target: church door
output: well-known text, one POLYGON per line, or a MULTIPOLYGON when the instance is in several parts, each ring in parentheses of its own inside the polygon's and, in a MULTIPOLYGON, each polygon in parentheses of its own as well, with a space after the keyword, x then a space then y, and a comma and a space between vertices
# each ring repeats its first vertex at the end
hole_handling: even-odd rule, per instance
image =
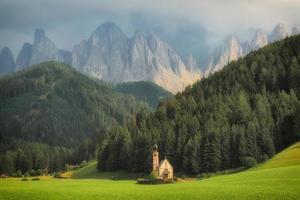
POLYGON ((168 180, 168 178, 170 173, 168 169, 164 169, 162 175, 162 176, 164 180, 168 180))

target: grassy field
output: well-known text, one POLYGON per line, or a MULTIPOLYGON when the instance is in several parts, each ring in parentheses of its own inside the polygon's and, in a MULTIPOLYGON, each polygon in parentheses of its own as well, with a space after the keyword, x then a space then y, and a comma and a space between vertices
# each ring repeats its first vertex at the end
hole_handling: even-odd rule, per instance
POLYGON ((37 181, 20 181, 20 179, 6 179, 0 181, 0 200, 20 199, 24 200, 47 199, 63 200, 74 199, 98 199, 109 200, 144 199, 142 200, 155 199, 159 200, 168 199, 176 200, 179 199, 240 199, 300 199, 300 143, 297 143, 274 157, 274 158, 259 166, 244 172, 228 175, 218 176, 206 179, 187 182, 180 182, 175 184, 163 185, 138 185, 132 180, 113 180, 105 178, 112 178, 113 173, 98 173, 95 169, 95 163, 94 163, 72 174, 75 179, 54 179, 50 178, 37 181))
POLYGON ((137 178, 143 175, 144 174, 136 174, 130 173, 130 174, 124 171, 114 172, 99 172, 96 168, 97 163, 95 160, 93 163, 92 161, 89 165, 78 170, 70 173, 69 176, 75 179, 103 179, 122 180, 132 180, 137 178))

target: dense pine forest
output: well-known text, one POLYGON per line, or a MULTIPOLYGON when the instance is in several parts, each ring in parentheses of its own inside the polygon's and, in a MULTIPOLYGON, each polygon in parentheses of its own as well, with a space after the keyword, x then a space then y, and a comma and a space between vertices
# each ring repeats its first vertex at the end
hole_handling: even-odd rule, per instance
POLYGON ((279 151, 299 138, 300 134, 300 110, 299 103, 300 93, 299 89, 300 83, 300 36, 294 36, 272 44, 250 54, 243 58, 229 64, 223 70, 212 75, 189 87, 183 92, 178 94, 172 99, 161 102, 155 112, 148 115, 143 112, 138 113, 135 119, 125 126, 120 126, 111 130, 98 153, 98 169, 107 171, 124 170, 138 172, 151 170, 151 154, 153 143, 158 144, 161 157, 167 156, 177 172, 182 171, 186 173, 193 174, 204 172, 212 172, 232 168, 253 166, 258 162, 262 162, 271 157, 279 151))
POLYGON ((16 73, 12 75, 0 78, 0 173, 5 173, 10 174, 18 172, 18 175, 26 173, 41 173, 57 171, 64 169, 66 163, 71 163, 75 164, 94 157, 98 144, 111 128, 132 121, 134 116, 137 111, 143 109, 148 110, 148 106, 142 102, 138 101, 132 96, 119 93, 115 91, 115 89, 100 81, 95 81, 79 73, 69 66, 55 62, 47 62, 16 73))

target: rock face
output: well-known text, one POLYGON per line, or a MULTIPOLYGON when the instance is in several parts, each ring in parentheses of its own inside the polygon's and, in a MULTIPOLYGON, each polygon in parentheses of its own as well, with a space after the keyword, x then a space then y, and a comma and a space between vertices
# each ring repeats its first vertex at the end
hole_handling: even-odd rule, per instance
POLYGON ((27 67, 28 65, 29 67, 30 60, 32 53, 32 45, 28 43, 25 43, 22 48, 17 58, 16 62, 17 70, 21 70, 27 67))
POLYGON ((155 35, 151 33, 146 35, 139 31, 136 32, 133 38, 128 38, 119 27, 112 23, 107 23, 98 27, 87 41, 83 41, 74 47, 72 54, 72 65, 79 70, 89 75, 102 80, 115 83, 133 81, 151 81, 174 93, 182 90, 189 84, 191 84, 200 78, 200 72, 196 72, 191 70, 193 67, 191 62, 189 66, 185 65, 184 62, 176 52, 172 48, 162 41, 155 35))
POLYGON ((32 53, 29 64, 30 66, 36 64, 37 64, 48 61, 56 61, 63 62, 63 59, 55 45, 45 34, 45 32, 41 29, 37 29, 35 32, 34 37, 34 41, 32 49, 32 53))
POLYGON ((220 48, 215 51, 210 59, 208 67, 205 73, 206 77, 207 76, 212 73, 214 73, 222 69, 225 65, 234 60, 236 60, 243 55, 243 50, 242 45, 239 40, 237 36, 233 35, 232 35, 225 40, 225 44, 220 48))
POLYGON ((87 61, 89 54, 88 43, 85 39, 78 44, 74 46, 72 53, 72 66, 76 68, 77 70, 82 71, 83 71, 83 67, 84 67, 87 61))
POLYGON ((269 41, 270 43, 273 42, 280 40, 288 36, 289 34, 288 27, 287 25, 283 23, 279 23, 274 29, 271 33, 269 37, 269 41))
POLYGON ((258 50, 258 49, 263 47, 267 45, 268 43, 267 35, 265 34, 263 30, 260 29, 256 31, 255 35, 250 44, 250 49, 253 50, 258 50))
POLYGON ((1 51, 0 56, 0 75, 6 75, 14 72, 16 67, 14 59, 12 54, 9 48, 8 47, 4 47, 1 51))
POLYGON ((72 57, 71 52, 70 52, 63 50, 59 50, 56 46, 53 41, 50 40, 42 29, 36 29, 34 35, 34 41, 32 45, 28 43, 25 43, 22 48, 17 58, 17 68, 18 70, 37 64, 48 61, 57 61, 62 62, 67 64, 71 64, 73 62, 71 61, 72 57))
POLYGON ((63 50, 59 50, 59 54, 61 55, 63 62, 64 63, 70 65, 72 65, 72 53, 69 51, 63 50))
POLYGON ((199 70, 199 66, 196 59, 191 55, 184 57, 183 60, 184 64, 187 66, 188 70, 193 71, 197 70, 198 68, 199 70))
MULTIPOLYGON (((205 73, 205 77, 206 76, 220 70, 227 64, 232 61, 236 60, 240 57, 245 55, 251 51, 256 50, 265 46, 271 42, 274 42, 283 39, 289 35, 288 27, 286 24, 280 23, 275 27, 268 37, 266 33, 263 30, 259 29, 255 32, 254 36, 249 42, 247 41, 242 44, 236 36, 232 36, 227 39, 224 43, 224 45, 214 51, 213 52, 209 59, 205 73)), ((300 27, 299 29, 295 27, 292 32, 295 34, 300 33, 300 27)))

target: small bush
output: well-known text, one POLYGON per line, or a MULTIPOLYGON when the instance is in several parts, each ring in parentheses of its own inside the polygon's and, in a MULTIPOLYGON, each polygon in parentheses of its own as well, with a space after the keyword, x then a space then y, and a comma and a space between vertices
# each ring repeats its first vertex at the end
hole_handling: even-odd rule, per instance
POLYGON ((39 179, 37 176, 36 178, 32 178, 32 181, 38 181, 39 179))
POLYGON ((29 175, 32 176, 36 176, 37 175, 35 170, 33 169, 29 171, 29 175))
POLYGON ((13 177, 18 177, 17 174, 18 173, 11 173, 10 176, 13 177))
POLYGON ((23 178, 23 179, 20 180, 22 181, 28 181, 28 179, 27 178, 23 178))
POLYGON ((62 175, 62 173, 55 173, 54 176, 54 178, 63 178, 62 175))
POLYGON ((40 169, 39 169, 37 170, 36 171, 36 175, 38 176, 43 175, 44 170, 40 169))
POLYGON ((29 171, 28 171, 26 172, 25 172, 24 176, 27 177, 31 176, 30 175, 29 171))
POLYGON ((158 172, 157 171, 153 171, 149 174, 148 179, 158 179, 158 172))
POLYGON ((202 179, 211 177, 217 175, 217 173, 202 173, 198 175, 197 178, 202 179))
POLYGON ((264 154, 259 157, 259 162, 264 162, 268 160, 269 158, 269 156, 268 155, 264 153, 264 154))
POLYGON ((22 173, 19 169, 16 173, 16 177, 22 177, 23 174, 22 173))
POLYGON ((188 177, 184 174, 183 174, 179 177, 182 179, 186 179, 188 177))

